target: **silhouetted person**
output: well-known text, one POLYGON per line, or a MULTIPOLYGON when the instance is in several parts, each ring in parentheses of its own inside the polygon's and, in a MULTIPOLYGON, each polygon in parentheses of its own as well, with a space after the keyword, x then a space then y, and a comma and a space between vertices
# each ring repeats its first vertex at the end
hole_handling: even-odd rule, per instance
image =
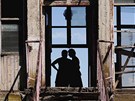
POLYGON ((71 49, 67 52, 69 52, 69 56, 73 59, 71 61, 70 72, 70 76, 69 74, 70 78, 70 86, 73 87, 82 87, 83 86, 81 76, 80 68, 80 64, 79 60, 76 56, 76 53, 74 49, 71 49))
POLYGON ((55 86, 58 87, 64 87, 69 85, 69 79, 68 75, 69 75, 68 71, 69 65, 71 61, 71 60, 67 58, 67 51, 65 50, 63 50, 61 54, 63 56, 57 59, 53 62, 52 62, 51 66, 52 64, 53 68, 57 70, 57 73, 55 82, 55 86), (58 64, 59 67, 58 68, 54 65, 58 64))

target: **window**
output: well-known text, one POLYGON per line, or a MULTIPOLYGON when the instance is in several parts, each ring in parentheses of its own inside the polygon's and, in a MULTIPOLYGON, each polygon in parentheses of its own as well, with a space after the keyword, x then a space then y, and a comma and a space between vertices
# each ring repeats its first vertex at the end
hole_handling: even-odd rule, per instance
MULTIPOLYGON (((56 70, 52 68, 51 63, 56 59, 60 57, 61 57, 61 51, 64 49, 68 51, 68 50, 72 48, 73 49, 76 51, 76 56, 79 58, 80 62, 80 71, 82 75, 81 76, 83 84, 83 87, 86 87, 91 86, 91 76, 90 76, 93 69, 91 68, 90 63, 91 63, 90 60, 92 60, 90 53, 92 45, 91 46, 90 39, 90 30, 89 32, 90 27, 88 23, 90 19, 89 17, 91 16, 85 12, 88 12, 89 8, 89 7, 84 6, 78 7, 74 7, 71 6, 67 7, 46 7, 45 15, 46 15, 46 57, 46 68, 47 66, 46 73, 47 86, 51 86, 54 87, 55 85, 55 81, 57 73, 57 71, 56 70)), ((56 64, 57 68, 59 67, 56 64)), ((68 58, 70 59, 69 55, 68 58)))
MULTIPOLYGON (((18 88, 15 89, 21 88, 20 89, 20 90, 24 90, 25 87, 26 89, 27 81, 27 75, 25 63, 26 63, 25 51, 26 29, 26 15, 26 0, 1 0, 0 3, 1 6, 0 7, 1 11, 0 20, 1 29, 0 30, 1 31, 0 36, 0 47, 1 61, 7 61, 5 62, 1 62, 1 69, 4 69, 1 71, 10 71, 11 68, 15 68, 12 73, 14 73, 15 74, 11 75, 8 72, 4 74, 1 74, 5 77, 7 77, 9 75, 12 77, 10 78, 14 78, 14 77, 18 71, 17 69, 20 69, 17 67, 21 66, 22 68, 19 78, 20 78, 20 82, 18 84, 18 88), (8 64, 4 64, 7 62, 8 60, 8 64), (11 64, 13 65, 8 65, 11 64)), ((7 89, 12 86, 8 84, 7 89)), ((12 82, 12 80, 8 80, 10 81, 3 81, 6 82, 12 82)))
POLYGON ((1 33, 2 47, 1 49, 2 53, 9 52, 18 52, 19 50, 18 46, 19 44, 19 29, 20 31, 19 25, 20 27, 19 23, 21 15, 20 9, 21 11, 21 5, 19 8, 20 3, 19 5, 20 2, 17 0, 11 0, 13 1, 6 0, 2 0, 1 3, 1 33))
POLYGON ((134 71, 135 67, 135 56, 134 58, 135 51, 133 47, 134 47, 135 43, 135 7, 133 6, 117 6, 114 8, 115 14, 115 23, 114 21, 115 26, 114 30, 116 31, 115 34, 115 41, 116 49, 115 47, 116 57, 116 75, 116 80, 120 80, 118 87, 135 87, 135 75, 134 71), (124 73, 121 73, 121 71, 124 71, 124 73), (119 75, 122 75, 120 78, 119 75))
POLYGON ((2 52, 18 52, 18 42, 19 36, 18 38, 19 32, 19 28, 18 24, 12 24, 14 23, 10 24, 2 24, 2 30, 1 28, 2 34, 2 52))

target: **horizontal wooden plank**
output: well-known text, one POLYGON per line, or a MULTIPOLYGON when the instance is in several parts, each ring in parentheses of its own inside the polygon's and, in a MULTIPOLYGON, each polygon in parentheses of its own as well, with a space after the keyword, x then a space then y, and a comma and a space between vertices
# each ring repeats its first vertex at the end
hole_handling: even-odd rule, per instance
POLYGON ((113 32, 117 32, 128 33, 135 33, 135 30, 116 30, 113 32))
POLYGON ((87 0, 83 0, 80 2, 79 0, 75 1, 77 0, 70 2, 72 3, 68 3, 66 0, 61 1, 63 0, 58 0, 52 1, 46 0, 44 4, 42 5, 47 6, 86 6, 90 5, 90 2, 87 0))
POLYGON ((1 18, 1 20, 20 20, 20 18, 1 18))
POLYGON ((135 48, 135 46, 128 45, 125 45, 121 46, 115 46, 115 49, 122 49, 131 48, 135 48))
POLYGON ((71 100, 98 100, 99 93, 97 88, 91 87, 86 88, 72 87, 48 87, 45 89, 43 89, 41 94, 43 98, 43 101, 48 100, 59 100, 57 99, 61 100, 59 99, 64 100, 68 100, 66 99, 71 100))
POLYGON ((131 73, 135 73, 135 71, 122 71, 120 72, 115 72, 115 74, 124 74, 131 73))
POLYGON ((114 3, 114 6, 135 6, 135 3, 114 3))
POLYGON ((128 50, 123 50, 123 49, 119 51, 117 51, 117 48, 115 51, 117 54, 119 52, 119 54, 128 56, 133 57, 135 57, 135 52, 127 51, 128 50))

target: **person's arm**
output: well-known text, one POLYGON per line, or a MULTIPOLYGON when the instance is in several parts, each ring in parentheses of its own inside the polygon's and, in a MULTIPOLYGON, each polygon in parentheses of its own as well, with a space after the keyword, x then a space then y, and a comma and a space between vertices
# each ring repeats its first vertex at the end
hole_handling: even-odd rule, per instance
POLYGON ((57 71, 58 71, 58 68, 54 65, 58 63, 59 59, 56 59, 56 60, 52 62, 51 66, 57 71))

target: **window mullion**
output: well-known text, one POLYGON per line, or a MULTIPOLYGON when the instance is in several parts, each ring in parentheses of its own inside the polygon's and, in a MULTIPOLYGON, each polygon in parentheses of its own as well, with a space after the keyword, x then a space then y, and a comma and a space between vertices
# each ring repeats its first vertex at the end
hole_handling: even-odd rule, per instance
POLYGON ((67 15, 66 13, 67 19, 67 44, 69 48, 71 45, 71 7, 67 7, 67 12, 66 10, 67 15))
MULTIPOLYGON (((117 30, 121 30, 121 26, 120 28, 121 24, 121 7, 117 7, 117 30)), ((116 69, 115 67, 116 71, 121 71, 121 55, 119 52, 116 57, 117 62, 116 65, 117 68, 116 69)), ((120 46, 121 46, 121 32, 118 32, 117 35, 117 45, 120 46)), ((120 79, 119 77, 120 81, 118 85, 118 87, 121 87, 122 86, 121 77, 120 79)), ((116 75, 116 79, 118 79, 118 75, 116 75)))

